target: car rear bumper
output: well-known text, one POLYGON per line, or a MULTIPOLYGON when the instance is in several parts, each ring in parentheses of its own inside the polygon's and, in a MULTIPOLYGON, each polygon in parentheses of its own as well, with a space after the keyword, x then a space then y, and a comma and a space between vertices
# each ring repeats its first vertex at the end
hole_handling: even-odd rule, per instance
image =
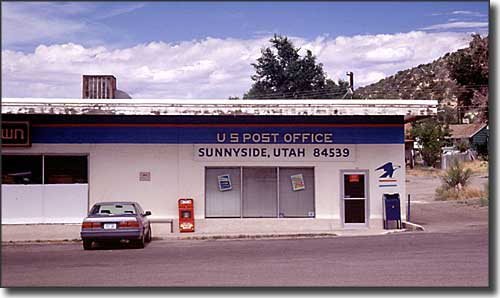
POLYGON ((81 230, 81 239, 106 240, 118 240, 125 239, 132 240, 141 239, 143 233, 142 229, 126 229, 121 230, 112 230, 114 231, 106 230, 81 230))

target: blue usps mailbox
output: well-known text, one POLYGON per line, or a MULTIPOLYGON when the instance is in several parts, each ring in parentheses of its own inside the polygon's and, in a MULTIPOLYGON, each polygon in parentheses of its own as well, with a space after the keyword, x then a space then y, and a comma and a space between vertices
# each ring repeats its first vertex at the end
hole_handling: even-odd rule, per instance
POLYGON ((399 193, 395 193, 393 194, 384 194, 383 196, 384 208, 384 229, 388 229, 388 221, 396 221, 397 225, 397 228, 400 229, 401 227, 401 217, 400 198, 399 193))

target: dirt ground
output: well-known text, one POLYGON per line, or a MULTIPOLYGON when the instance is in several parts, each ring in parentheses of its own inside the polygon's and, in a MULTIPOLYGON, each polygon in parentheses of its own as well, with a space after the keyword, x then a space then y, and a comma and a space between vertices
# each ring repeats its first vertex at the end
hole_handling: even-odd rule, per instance
MULTIPOLYGON (((431 173, 424 175, 420 172, 412 174, 411 170, 407 172, 406 181, 406 190, 411 199, 410 217, 410 221, 423 226, 426 231, 434 232, 437 231, 459 231, 483 229, 488 229, 488 206, 481 206, 479 198, 474 198, 458 201, 440 201, 436 200, 435 189, 440 186, 442 182, 438 172, 431 173)), ((470 186, 483 190, 488 182, 488 173, 485 171, 475 172, 471 179, 470 186)), ((403 202, 407 204, 406 197, 403 202)))

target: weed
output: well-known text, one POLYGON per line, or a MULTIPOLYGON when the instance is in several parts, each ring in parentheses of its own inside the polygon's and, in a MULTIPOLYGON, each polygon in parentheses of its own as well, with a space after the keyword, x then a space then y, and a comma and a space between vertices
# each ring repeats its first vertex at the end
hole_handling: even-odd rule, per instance
POLYGON ((470 169, 472 172, 482 174, 487 174, 488 172, 489 165, 488 161, 478 160, 473 160, 475 161, 471 161, 464 163, 464 167, 470 169))
POLYGON ((449 189, 453 188, 459 191, 468 184, 469 180, 472 175, 472 170, 468 168, 464 168, 462 163, 458 162, 458 160, 455 160, 445 173, 442 178, 443 182, 443 186, 445 189, 449 189))
POLYGON ((480 198, 484 197, 486 192, 476 188, 471 187, 467 187, 473 171, 469 168, 465 168, 463 164, 455 160, 442 177, 442 185, 436 189, 436 200, 461 200, 473 198, 480 198))
MULTIPOLYGON (((441 186, 436 189, 436 200, 444 201, 447 200, 465 200, 475 198, 480 198, 480 205, 482 200, 486 197, 486 203, 487 201, 487 196, 485 192, 477 188, 471 187, 464 187, 459 190, 455 188, 448 188, 441 186)), ((459 203, 467 204, 470 202, 464 201, 459 203)))
POLYGON ((425 176, 438 177, 442 175, 442 170, 437 169, 430 167, 416 167, 412 169, 407 169, 407 175, 414 176, 420 176, 418 177, 425 176))

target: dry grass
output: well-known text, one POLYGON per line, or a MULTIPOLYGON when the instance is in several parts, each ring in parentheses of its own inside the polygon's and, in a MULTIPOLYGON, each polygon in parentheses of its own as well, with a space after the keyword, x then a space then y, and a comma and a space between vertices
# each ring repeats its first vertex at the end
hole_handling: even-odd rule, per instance
MULTIPOLYGON (((418 167, 418 166, 412 169, 406 168, 406 174, 412 176, 417 176, 421 177, 425 176, 432 177, 441 177, 446 172, 442 170, 430 167, 418 167)), ((463 165, 465 169, 471 169, 474 174, 488 174, 488 161, 474 160, 475 161, 464 162, 463 165)))
POLYGON ((472 170, 474 172, 472 173, 487 174, 488 172, 489 166, 488 161, 475 160, 473 161, 463 163, 464 167, 464 168, 468 168, 472 170))
POLYGON ((406 174, 412 176, 417 176, 421 177, 426 176, 434 177, 438 177, 442 176, 443 171, 441 169, 437 169, 429 167, 414 167, 416 168, 406 170, 406 174))
POLYGON ((464 187, 460 190, 453 188, 447 189, 443 187, 438 187, 436 190, 436 200, 456 200, 479 199, 483 199, 488 198, 488 193, 475 187, 464 187))

